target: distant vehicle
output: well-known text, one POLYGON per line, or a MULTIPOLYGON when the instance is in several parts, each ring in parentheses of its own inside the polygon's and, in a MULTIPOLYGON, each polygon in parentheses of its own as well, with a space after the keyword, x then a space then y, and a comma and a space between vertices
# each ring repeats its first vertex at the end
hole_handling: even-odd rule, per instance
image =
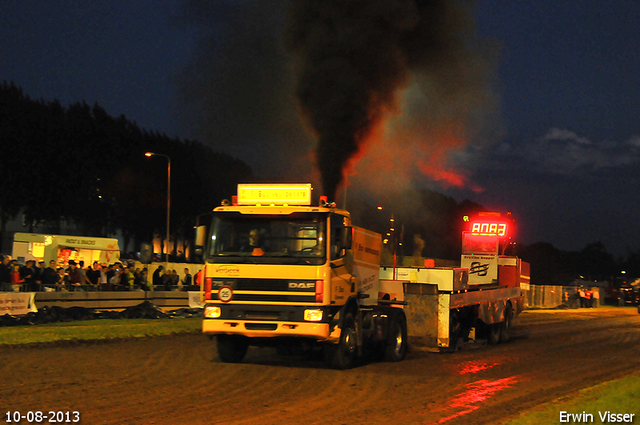
POLYGON ((636 286, 632 286, 632 294, 631 299, 633 300, 632 304, 634 304, 640 306, 640 285, 634 285, 636 286))
POLYGON ((628 284, 624 284, 619 287, 618 293, 618 300, 624 299, 624 305, 637 305, 638 303, 639 292, 636 287, 628 284))

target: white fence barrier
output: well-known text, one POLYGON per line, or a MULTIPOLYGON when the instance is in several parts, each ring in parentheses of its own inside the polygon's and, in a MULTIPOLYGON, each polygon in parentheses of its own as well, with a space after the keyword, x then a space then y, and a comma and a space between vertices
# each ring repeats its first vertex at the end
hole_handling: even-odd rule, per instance
MULTIPOLYGON (((578 292, 580 287, 572 286, 540 285, 534 285, 532 284, 527 287, 523 287, 523 291, 525 300, 525 308, 537 307, 538 308, 554 308, 563 305, 572 308, 585 307, 583 300, 582 302, 578 292)), ((588 306, 596 307, 601 304, 605 294, 601 287, 585 287, 584 290, 591 291, 592 294, 598 291, 598 298, 594 297, 588 302, 588 306)))

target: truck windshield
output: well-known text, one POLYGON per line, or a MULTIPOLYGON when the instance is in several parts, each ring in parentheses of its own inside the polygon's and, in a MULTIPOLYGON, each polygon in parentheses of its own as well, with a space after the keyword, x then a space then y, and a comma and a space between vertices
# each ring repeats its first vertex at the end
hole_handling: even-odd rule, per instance
POLYGON ((323 214, 297 213, 286 215, 248 215, 235 212, 221 212, 214 215, 212 224, 207 258, 209 262, 218 263, 292 264, 311 265, 319 265, 326 263, 326 239, 325 224, 327 216, 323 214))

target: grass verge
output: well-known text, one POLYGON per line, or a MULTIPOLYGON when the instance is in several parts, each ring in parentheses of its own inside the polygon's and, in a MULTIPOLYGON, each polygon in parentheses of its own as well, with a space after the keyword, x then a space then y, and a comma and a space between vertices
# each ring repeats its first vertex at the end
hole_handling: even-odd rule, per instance
POLYGON ((174 319, 102 319, 82 321, 64 322, 25 326, 0 327, 0 345, 12 345, 53 342, 69 340, 100 340, 118 338, 141 337, 167 335, 178 333, 197 333, 202 331, 202 318, 176 318, 174 319))
MULTIPOLYGON (((600 416, 606 412, 613 414, 635 414, 630 423, 640 423, 640 376, 640 372, 636 372, 626 377, 600 384, 579 391, 577 395, 570 398, 562 398, 543 405, 533 410, 521 413, 519 417, 504 424, 507 425, 524 425, 555 424, 562 423, 560 415, 562 411, 568 414, 591 414, 593 420, 581 421, 596 424, 605 424, 624 421, 619 420, 610 422, 606 417, 603 423, 600 416)), ((569 423, 576 423, 575 419, 569 423)))

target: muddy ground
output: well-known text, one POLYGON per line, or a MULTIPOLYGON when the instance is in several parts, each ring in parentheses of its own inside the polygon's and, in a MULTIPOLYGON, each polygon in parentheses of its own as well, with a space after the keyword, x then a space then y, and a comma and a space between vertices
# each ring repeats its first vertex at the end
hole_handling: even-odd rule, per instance
POLYGON ((367 362, 347 371, 330 370, 319 358, 279 356, 273 348, 251 348, 242 364, 223 364, 217 357, 214 343, 202 335, 185 335, 105 342, 12 348, 0 347, 0 401, 2 420, 6 420, 6 411, 79 411, 82 424, 270 424, 293 423, 372 424, 381 423, 426 424, 430 423, 469 424, 497 423, 515 416, 521 411, 564 396, 570 396, 581 389, 640 370, 640 315, 630 307, 554 311, 526 311, 514 321, 512 342, 494 346, 467 348, 452 354, 437 354, 414 348, 401 363, 367 362))

